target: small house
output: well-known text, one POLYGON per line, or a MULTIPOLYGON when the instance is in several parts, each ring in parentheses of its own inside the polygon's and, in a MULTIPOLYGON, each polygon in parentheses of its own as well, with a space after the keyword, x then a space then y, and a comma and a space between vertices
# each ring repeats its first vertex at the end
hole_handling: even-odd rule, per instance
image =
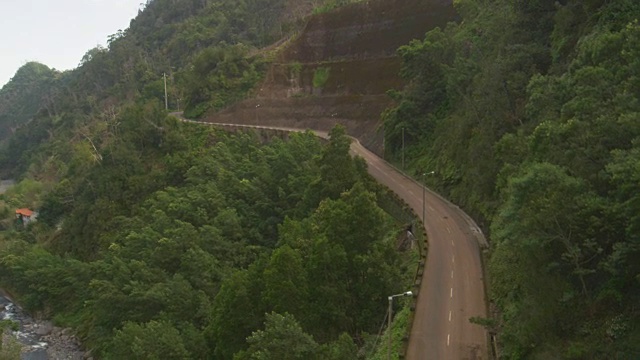
POLYGON ((22 209, 18 209, 15 211, 16 217, 16 219, 21 221, 23 225, 26 225, 37 218, 37 213, 27 208, 20 208, 22 209))

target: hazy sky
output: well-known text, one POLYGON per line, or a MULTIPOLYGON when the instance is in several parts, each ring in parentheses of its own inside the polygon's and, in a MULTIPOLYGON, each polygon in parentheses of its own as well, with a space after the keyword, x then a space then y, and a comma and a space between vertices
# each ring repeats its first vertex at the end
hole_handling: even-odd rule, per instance
POLYGON ((29 61, 37 61, 57 70, 66 70, 76 68, 85 53, 99 44, 105 46, 108 36, 129 27, 129 23, 136 15, 144 0, 0 0, 0 52, 0 88, 9 81, 19 67, 29 61))

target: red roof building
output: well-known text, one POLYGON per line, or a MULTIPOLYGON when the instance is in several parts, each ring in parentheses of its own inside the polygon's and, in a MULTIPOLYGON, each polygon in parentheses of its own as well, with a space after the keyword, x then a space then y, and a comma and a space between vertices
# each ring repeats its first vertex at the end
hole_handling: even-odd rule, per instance
POLYGON ((36 220, 38 213, 31 210, 27 208, 20 208, 22 209, 17 209, 15 212, 15 216, 16 220, 21 222, 23 226, 25 226, 31 222, 36 220))
POLYGON ((15 211, 16 215, 17 216, 21 215, 19 216, 29 217, 29 218, 33 215, 33 211, 27 208, 20 208, 22 209, 18 209, 15 211))

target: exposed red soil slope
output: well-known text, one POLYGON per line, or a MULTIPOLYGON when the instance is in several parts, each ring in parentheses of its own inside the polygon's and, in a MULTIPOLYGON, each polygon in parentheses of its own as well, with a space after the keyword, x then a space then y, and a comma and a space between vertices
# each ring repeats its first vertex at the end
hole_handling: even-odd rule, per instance
POLYGON ((219 112, 208 113, 203 120, 208 121, 294 127, 305 127, 326 131, 338 123, 345 125, 349 133, 358 138, 366 146, 379 155, 382 151, 382 134, 378 131, 380 123, 380 114, 391 105, 391 100, 386 94, 387 90, 400 88, 403 84, 399 77, 400 59, 395 55, 398 47, 415 39, 422 39, 427 31, 455 19, 455 14, 450 0, 373 0, 345 6, 328 13, 311 16, 301 34, 291 41, 278 53, 263 82, 255 91, 255 96, 219 112), (314 71, 320 67, 329 69, 329 78, 320 88, 313 88, 314 71))

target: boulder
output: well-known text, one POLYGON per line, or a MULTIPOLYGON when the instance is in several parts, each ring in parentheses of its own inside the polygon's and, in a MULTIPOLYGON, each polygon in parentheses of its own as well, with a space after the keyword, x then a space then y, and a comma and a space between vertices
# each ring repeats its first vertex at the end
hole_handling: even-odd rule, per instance
POLYGON ((44 322, 35 327, 35 332, 36 334, 41 336, 48 335, 52 332, 53 328, 53 325, 49 322, 44 322))

